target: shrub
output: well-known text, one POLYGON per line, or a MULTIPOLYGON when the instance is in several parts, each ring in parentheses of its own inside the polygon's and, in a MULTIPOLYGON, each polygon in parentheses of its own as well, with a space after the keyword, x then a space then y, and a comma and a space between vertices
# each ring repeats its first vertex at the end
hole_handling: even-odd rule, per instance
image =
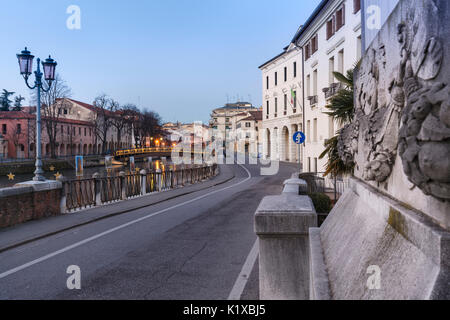
POLYGON ((314 205, 317 213, 324 213, 328 214, 331 210, 331 200, 326 194, 322 193, 310 193, 309 196, 311 198, 314 205))

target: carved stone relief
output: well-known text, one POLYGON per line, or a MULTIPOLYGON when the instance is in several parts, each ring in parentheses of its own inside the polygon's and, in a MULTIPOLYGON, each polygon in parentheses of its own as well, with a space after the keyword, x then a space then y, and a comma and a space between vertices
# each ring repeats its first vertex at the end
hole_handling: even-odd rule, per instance
POLYGON ((437 9, 433 1, 423 1, 420 8, 410 7, 405 20, 397 26, 397 46, 391 43, 386 46, 380 41, 369 49, 361 64, 355 87, 355 122, 344 127, 338 143, 339 154, 346 163, 353 161, 356 154, 362 155, 365 163, 357 163, 362 169, 362 178, 367 181, 384 182, 391 175, 397 154, 401 157, 404 172, 410 181, 425 193, 442 200, 450 200, 450 89, 448 85, 435 80, 439 75, 442 69, 444 53, 443 39, 439 38, 439 29, 437 9), (386 52, 391 53, 398 52, 398 63, 396 68, 386 69, 386 52), (355 148, 355 140, 359 142, 355 148))

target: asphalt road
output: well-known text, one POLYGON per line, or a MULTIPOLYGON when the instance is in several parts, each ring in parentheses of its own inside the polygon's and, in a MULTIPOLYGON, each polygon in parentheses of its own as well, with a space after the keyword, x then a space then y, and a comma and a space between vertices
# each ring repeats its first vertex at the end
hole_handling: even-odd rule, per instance
MULTIPOLYGON (((295 165, 281 164, 279 174, 272 176, 261 176, 259 167, 255 165, 232 165, 236 175, 234 179, 224 184, 120 215, 105 219, 15 248, 0 254, 0 299, 159 299, 218 300, 227 299, 234 288, 256 240, 253 228, 253 214, 264 195, 281 193, 283 180, 288 179, 296 169, 295 165), (66 269, 72 265, 80 266, 81 274, 81 290, 69 290, 66 283, 69 276, 66 269)), ((241 299, 258 299, 257 261, 254 267, 241 295, 241 299)))

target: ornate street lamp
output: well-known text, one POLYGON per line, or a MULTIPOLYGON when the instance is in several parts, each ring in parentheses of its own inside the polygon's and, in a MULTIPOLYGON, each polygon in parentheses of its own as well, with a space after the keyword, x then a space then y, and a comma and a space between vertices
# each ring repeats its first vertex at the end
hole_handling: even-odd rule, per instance
POLYGON ((49 56, 42 64, 44 71, 44 75, 40 70, 40 58, 37 59, 37 70, 34 72, 35 76, 35 82, 34 86, 29 86, 28 79, 32 72, 32 68, 34 56, 26 48, 19 54, 17 54, 21 75, 24 77, 27 87, 31 89, 37 89, 37 98, 36 121, 36 169, 34 173, 35 175, 33 179, 35 181, 46 181, 45 177, 43 176, 42 163, 41 136, 41 90, 47 92, 50 90, 52 83, 55 79, 55 71, 57 63, 49 56), (43 76, 47 83, 48 87, 46 90, 43 86, 42 77, 43 76))

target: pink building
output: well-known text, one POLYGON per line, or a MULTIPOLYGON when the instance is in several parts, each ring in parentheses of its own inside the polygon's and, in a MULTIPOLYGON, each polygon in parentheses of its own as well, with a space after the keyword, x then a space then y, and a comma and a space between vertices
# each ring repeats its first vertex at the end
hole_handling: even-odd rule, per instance
MULTIPOLYGON (((29 112, 34 108, 23 108, 27 111, 6 111, 0 112, 0 158, 26 159, 35 157, 35 114, 29 112)), ((95 134, 92 122, 78 120, 59 118, 57 128, 56 151, 57 156, 87 155, 97 153, 95 134)), ((42 121, 42 153, 43 157, 50 157, 51 155, 49 139, 46 128, 45 116, 42 121)))

